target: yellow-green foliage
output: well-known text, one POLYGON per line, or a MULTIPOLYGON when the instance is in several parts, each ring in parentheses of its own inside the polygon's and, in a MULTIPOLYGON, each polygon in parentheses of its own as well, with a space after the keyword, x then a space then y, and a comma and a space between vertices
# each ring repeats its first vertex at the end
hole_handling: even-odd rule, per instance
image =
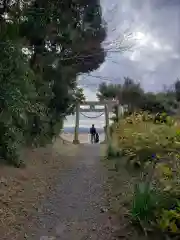
POLYGON ((162 210, 157 221, 157 222, 159 226, 164 232, 169 231, 172 233, 179 234, 180 232, 179 223, 180 225, 180 203, 177 202, 177 204, 174 208, 169 210, 163 209, 162 210))
POLYGON ((135 124, 135 123, 144 121, 145 122, 150 122, 150 121, 152 122, 154 118, 154 115, 153 115, 148 112, 134 112, 134 113, 124 119, 126 123, 128 123, 135 124))
POLYGON ((153 154, 159 154, 171 152, 172 149, 176 150, 176 149, 180 148, 179 140, 180 141, 178 126, 170 126, 166 124, 155 124, 151 121, 144 121, 143 118, 144 115, 136 114, 120 121, 115 127, 112 137, 118 147, 123 151, 126 156, 132 160, 136 159, 137 162, 143 163, 151 159, 153 154))
POLYGON ((179 233, 180 231, 180 204, 176 204, 180 194, 180 138, 180 127, 178 123, 174 125, 174 120, 172 119, 173 124, 154 124, 152 120, 154 118, 146 113, 141 114, 134 114, 127 118, 122 120, 114 126, 114 129, 112 137, 113 143, 115 143, 117 148, 119 148, 127 161, 131 165, 140 167, 141 171, 146 172, 146 177, 143 181, 147 182, 147 184, 151 183, 146 191, 142 193, 136 189, 133 202, 135 202, 132 212, 134 216, 138 216, 139 221, 149 217, 150 217, 147 207, 149 206, 154 208, 153 217, 149 222, 154 222, 154 225, 164 232, 179 233), (159 202, 154 202, 150 196, 154 192, 161 196, 159 202), (143 201, 146 204, 143 209, 142 203, 143 201), (142 215, 143 219, 139 219, 142 215), (146 216, 147 212, 149 216, 146 216), (148 205, 147 202, 147 197, 148 199, 148 205), (140 210, 139 206, 142 207, 140 210))
POLYGON ((107 157, 110 158, 114 158, 119 156, 119 152, 117 148, 116 150, 116 147, 111 144, 107 147, 107 157))

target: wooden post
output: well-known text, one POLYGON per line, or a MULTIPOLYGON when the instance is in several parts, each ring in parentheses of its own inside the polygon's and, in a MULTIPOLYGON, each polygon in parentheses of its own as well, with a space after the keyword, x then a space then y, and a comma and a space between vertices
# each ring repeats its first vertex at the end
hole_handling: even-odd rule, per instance
POLYGON ((106 122, 105 128, 106 132, 105 130, 105 142, 108 143, 109 143, 110 139, 109 124, 109 111, 108 106, 109 105, 105 104, 105 124, 106 122))
POLYGON ((124 115, 124 109, 122 105, 118 105, 118 119, 122 118, 124 115))
POLYGON ((118 122, 120 120, 121 116, 121 106, 118 99, 117 100, 117 104, 116 102, 117 110, 117 116, 118 122))
POLYGON ((76 119, 74 133, 74 138, 73 143, 75 144, 79 144, 80 143, 78 138, 79 130, 79 114, 80 106, 78 102, 76 105, 76 119))

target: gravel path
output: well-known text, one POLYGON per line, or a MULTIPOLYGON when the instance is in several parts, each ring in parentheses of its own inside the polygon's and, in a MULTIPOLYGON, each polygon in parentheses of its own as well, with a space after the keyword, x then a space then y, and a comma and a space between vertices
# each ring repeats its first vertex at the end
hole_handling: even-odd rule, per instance
POLYGON ((103 185, 105 181, 105 172, 100 161, 100 145, 86 145, 80 145, 80 150, 73 167, 60 175, 58 184, 49 198, 42 204, 42 208, 39 209, 38 218, 35 222, 37 231, 30 234, 32 235, 25 239, 36 240, 84 240, 88 239, 97 240, 110 240, 110 226, 107 214, 103 209, 105 204, 104 199, 103 185))

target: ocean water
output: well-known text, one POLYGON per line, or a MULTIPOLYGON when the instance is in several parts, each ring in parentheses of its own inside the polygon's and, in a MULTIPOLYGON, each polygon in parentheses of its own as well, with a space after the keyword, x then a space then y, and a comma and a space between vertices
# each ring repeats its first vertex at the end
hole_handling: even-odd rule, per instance
MULTIPOLYGON (((79 139, 80 143, 90 143, 90 134, 80 133, 79 135, 79 139)), ((63 133, 61 136, 62 138, 68 141, 72 142, 74 138, 74 134, 68 133, 63 133)), ((104 141, 105 137, 105 135, 106 134, 103 133, 99 134, 99 136, 100 142, 104 141)))

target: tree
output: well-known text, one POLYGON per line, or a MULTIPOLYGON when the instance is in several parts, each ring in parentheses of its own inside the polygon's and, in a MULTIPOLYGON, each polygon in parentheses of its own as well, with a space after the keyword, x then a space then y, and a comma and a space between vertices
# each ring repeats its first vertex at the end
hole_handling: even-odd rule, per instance
POLYGON ((162 99, 158 98, 158 96, 154 93, 149 92, 145 94, 140 106, 140 108, 144 111, 148 111, 152 113, 165 112, 165 107, 163 103, 162 99))
MULTIPOLYGON (((99 2, 95 0, 90 2, 88 1, 56 1, 58 0, 51 1, 37 0, 24 11, 24 15, 26 20, 21 23, 21 36, 26 38, 30 46, 28 46, 33 53, 30 60, 30 65, 31 67, 38 77, 38 80, 36 86, 37 91, 42 93, 39 100, 43 102, 45 101, 49 102, 48 106, 47 115, 58 120, 61 113, 66 114, 71 114, 69 110, 74 108, 69 106, 74 103, 74 98, 68 94, 70 90, 75 91, 77 87, 75 79, 77 74, 95 70, 104 60, 105 54, 101 46, 101 42, 105 39, 105 29, 102 25, 101 15, 99 2), (51 95, 44 96, 44 92, 45 84, 47 84, 45 91, 51 95)), ((42 124, 40 120, 35 123, 39 135, 42 124)), ((76 93, 72 96, 76 97, 76 93)))
POLYGON ((88 72, 97 69, 104 60, 105 53, 100 44, 104 39, 106 35, 106 30, 101 17, 101 11, 99 1, 65 0, 60 1, 54 0, 50 1, 44 0, 27 1, 22 3, 9 0, 11 1, 3 1, 0 11, 0 43, 4 45, 0 54, 0 80, 1 86, 0 90, 1 104, 1 123, 1 156, 13 160, 18 159, 18 155, 23 143, 44 143, 50 140, 60 132, 65 116, 73 112, 75 102, 84 100, 82 89, 78 88, 76 77, 78 74, 88 72))
MULTIPOLYGON (((103 99, 109 99, 118 98, 120 104, 124 105, 128 105, 129 111, 129 112, 133 112, 137 110, 149 111, 153 113, 161 112, 165 112, 169 114, 175 114, 178 107, 178 103, 177 102, 178 96, 180 96, 180 81, 176 81, 175 86, 175 90, 171 89, 167 89, 161 92, 157 93, 146 92, 141 88, 140 83, 136 83, 132 78, 126 77, 124 79, 124 83, 122 84, 109 84, 103 83, 99 85, 99 87, 97 95, 98 99, 102 100, 103 99)), ((113 118, 116 122, 117 120, 117 105, 114 110, 115 115, 113 118)))
POLYGON ((176 100, 179 102, 180 102, 180 80, 178 79, 177 79, 174 85, 175 87, 176 100))
POLYGON ((104 82, 100 84, 98 89, 97 96, 98 99, 101 100, 113 99, 116 98, 121 90, 121 85, 119 84, 107 84, 104 82))
POLYGON ((124 105, 128 105, 130 110, 133 111, 137 108, 139 108, 140 103, 143 96, 144 92, 139 83, 135 83, 134 80, 131 79, 127 77, 124 78, 124 83, 122 84, 109 84, 103 83, 99 85, 97 96, 99 100, 107 99, 111 99, 115 98, 119 100, 120 104, 124 105))
POLYGON ((119 94, 118 99, 119 97, 119 102, 123 104, 121 105, 128 105, 129 112, 130 111, 136 111, 134 110, 139 109, 140 104, 144 95, 144 92, 139 83, 135 83, 134 80, 128 77, 125 77, 124 80, 124 84, 123 84, 121 92, 119 94))
POLYGON ((18 158, 18 154, 24 143, 24 136, 26 132, 28 119, 27 118, 27 113, 36 113, 37 115, 41 113, 41 107, 35 100, 37 94, 33 82, 35 76, 29 67, 28 61, 26 57, 22 52, 22 48, 23 46, 20 40, 18 33, 18 27, 15 16, 12 22, 9 21, 3 17, 4 13, 12 11, 12 7, 5 5, 6 1, 4 4, 4 8, 1 9, 0 16, 1 20, 0 25, 0 42, 2 47, 0 53, 0 123, 0 156, 7 160, 9 162, 19 165, 20 163, 18 158))

